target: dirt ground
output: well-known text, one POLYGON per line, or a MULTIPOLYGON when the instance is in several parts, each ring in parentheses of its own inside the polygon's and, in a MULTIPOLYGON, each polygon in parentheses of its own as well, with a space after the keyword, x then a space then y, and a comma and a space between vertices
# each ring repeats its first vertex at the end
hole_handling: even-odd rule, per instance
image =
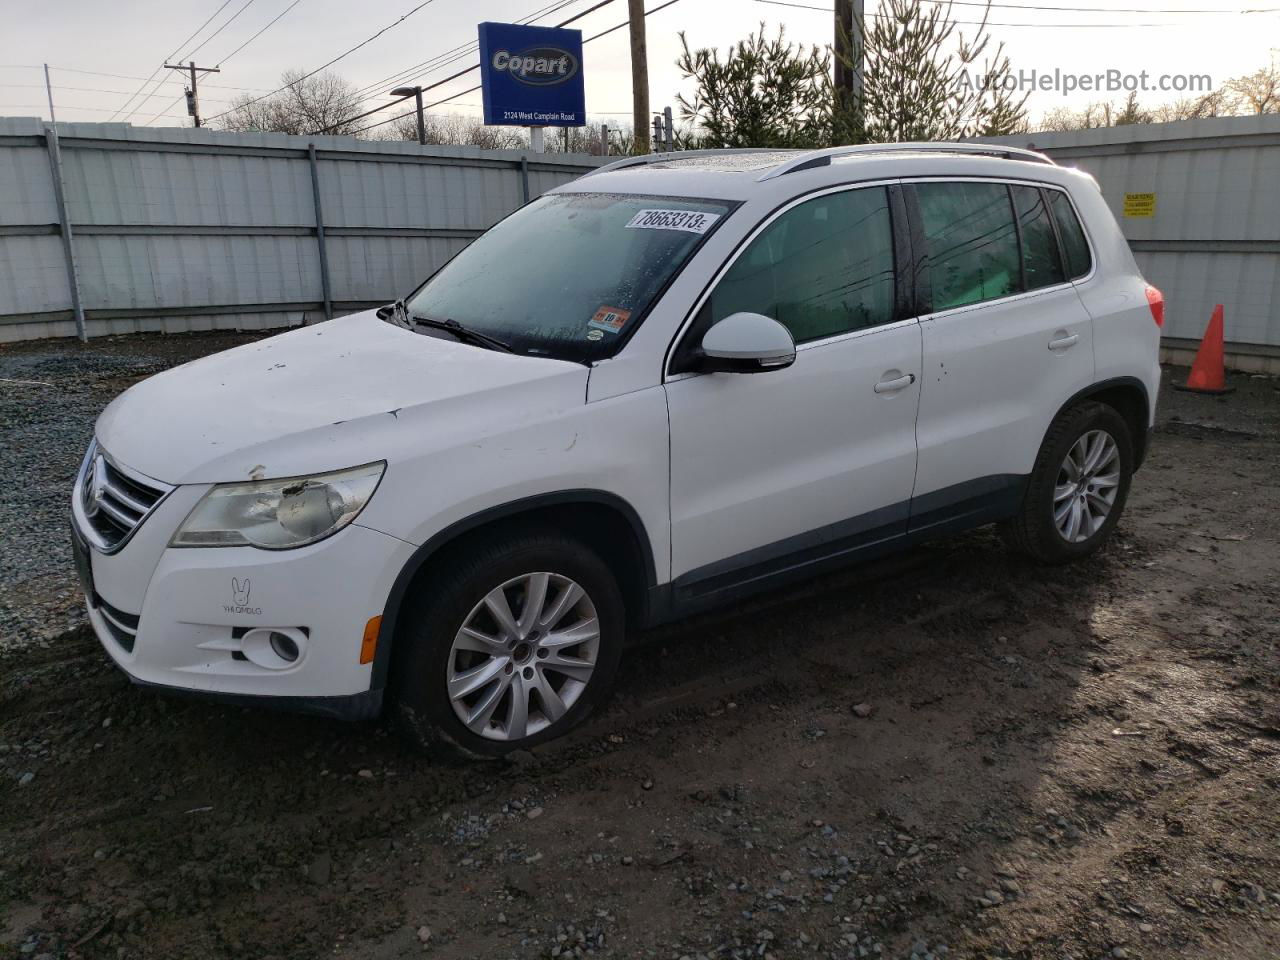
MULTIPOLYGON (((988 529, 659 632, 626 656, 613 705, 572 737, 505 765, 446 766, 412 753, 382 724, 351 725, 163 698, 131 686, 81 625, 46 645, 11 645, 0 653, 0 957, 277 958, 737 957, 1280 958, 1280 381, 1233 376, 1238 392, 1221 400, 1164 391, 1160 429, 1117 535, 1103 555, 1081 565, 1048 570, 1008 556, 988 529)), ((93 393, 99 405, 124 384, 109 379, 93 393)), ((26 534, 5 528, 10 548, 26 534)))

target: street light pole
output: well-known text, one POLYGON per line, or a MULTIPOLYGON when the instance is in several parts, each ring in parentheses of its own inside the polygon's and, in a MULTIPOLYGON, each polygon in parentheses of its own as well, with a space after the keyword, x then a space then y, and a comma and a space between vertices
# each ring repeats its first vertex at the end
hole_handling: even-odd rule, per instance
POLYGON ((423 87, 419 85, 412 87, 400 87, 391 91, 392 96, 407 97, 411 95, 415 97, 418 141, 421 146, 426 144, 425 124, 422 95, 423 87))

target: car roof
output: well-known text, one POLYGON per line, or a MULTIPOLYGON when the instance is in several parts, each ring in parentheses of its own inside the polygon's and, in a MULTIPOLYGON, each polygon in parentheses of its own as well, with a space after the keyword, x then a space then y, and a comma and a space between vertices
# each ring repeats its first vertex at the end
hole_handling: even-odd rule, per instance
POLYGON ((1042 153, 999 145, 948 143, 911 143, 862 145, 809 150, 743 149, 686 151, 622 158, 558 188, 554 192, 596 192, 730 200, 777 199, 843 183, 911 177, 990 177, 1033 180, 1071 186, 1087 175, 1057 166, 1042 153))

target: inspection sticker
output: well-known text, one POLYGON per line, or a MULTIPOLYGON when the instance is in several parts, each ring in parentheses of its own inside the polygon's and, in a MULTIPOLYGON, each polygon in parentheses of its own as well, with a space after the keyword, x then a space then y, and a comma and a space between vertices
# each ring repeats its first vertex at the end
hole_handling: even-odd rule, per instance
POLYGON ((667 209, 644 209, 637 212, 633 218, 626 224, 626 228, 676 230, 698 234, 705 234, 716 222, 721 215, 695 211, 667 209))
POLYGON ((588 326, 595 329, 614 334, 620 332, 631 315, 631 311, 626 309, 602 305, 588 322, 588 326))

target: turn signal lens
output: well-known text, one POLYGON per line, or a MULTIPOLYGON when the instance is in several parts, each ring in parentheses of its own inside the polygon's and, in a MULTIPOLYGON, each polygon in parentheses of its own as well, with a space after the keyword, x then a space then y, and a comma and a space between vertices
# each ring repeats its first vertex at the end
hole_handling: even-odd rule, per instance
POLYGON ((374 660, 382 620, 382 616, 374 616, 368 620, 364 629, 359 660, 360 664, 368 664, 374 660))
POLYGON ((1149 284, 1146 287, 1146 295, 1154 321, 1158 328, 1163 328, 1165 307, 1163 295, 1160 290, 1149 284))

